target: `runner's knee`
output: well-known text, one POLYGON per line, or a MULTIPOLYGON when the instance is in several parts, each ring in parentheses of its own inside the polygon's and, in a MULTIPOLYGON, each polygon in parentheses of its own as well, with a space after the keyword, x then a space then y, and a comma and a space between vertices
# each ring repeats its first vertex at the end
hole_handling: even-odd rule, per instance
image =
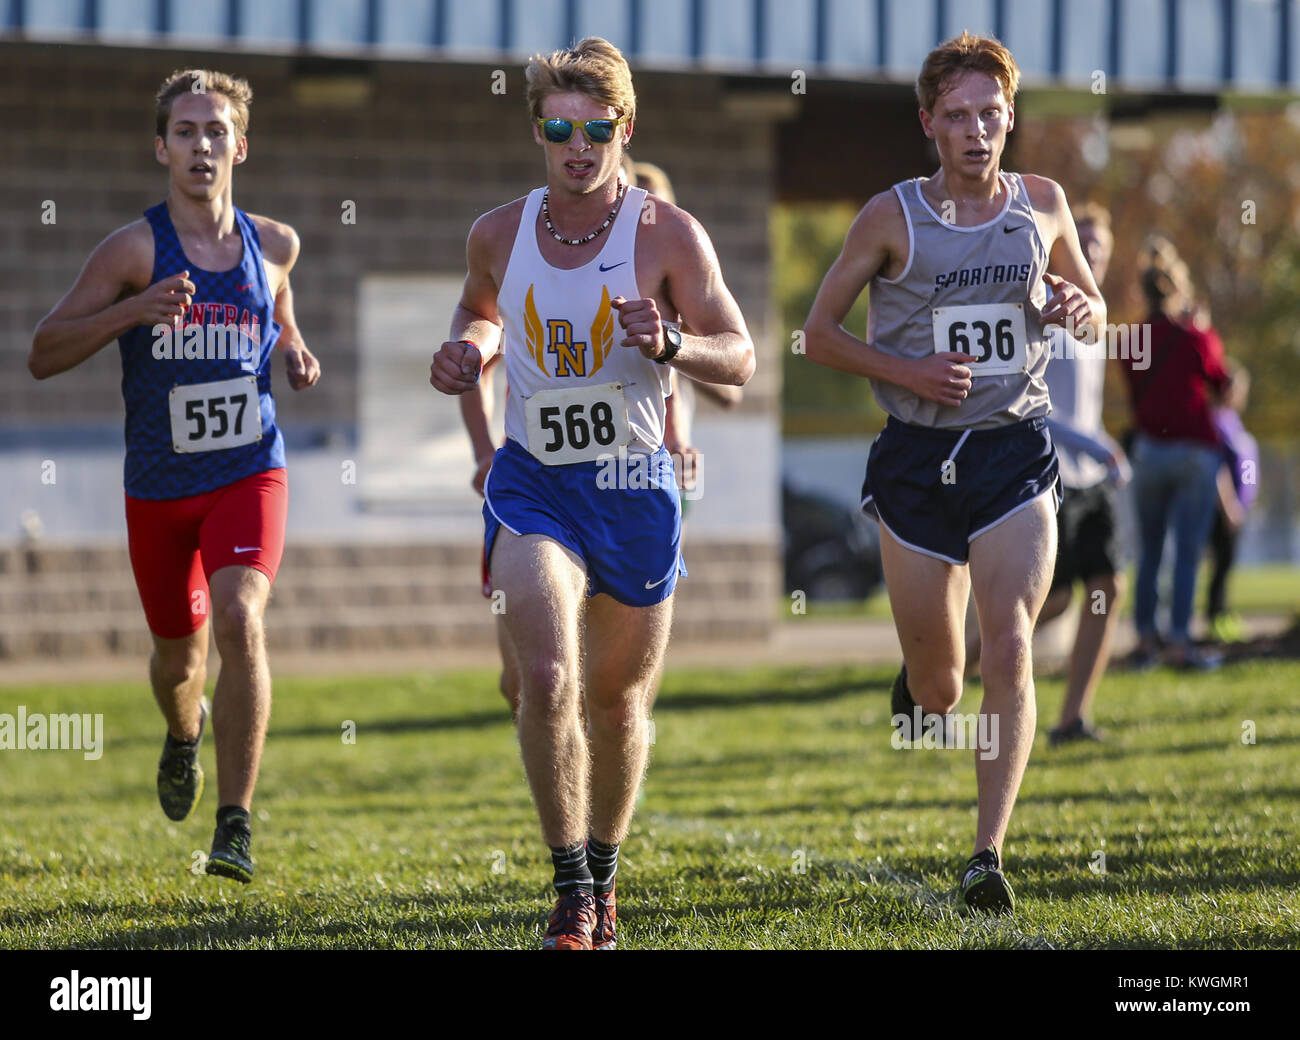
POLYGON ((587 707, 588 715, 592 728, 604 735, 629 739, 635 736, 645 724, 644 712, 641 707, 643 699, 639 690, 624 691, 624 695, 615 700, 602 703, 589 701, 587 707))
MULTIPOLYGON (((577 691, 573 679, 573 672, 564 659, 557 655, 540 654, 532 658, 520 662, 521 681, 518 697, 521 709, 531 714, 540 713, 545 716, 568 716, 577 698, 577 691)), ((503 694, 506 687, 503 681, 503 694)))
POLYGON ((997 633, 985 639, 981 659, 981 673, 987 690, 990 686, 1003 687, 1009 684, 1018 685, 1030 676, 1032 655, 1031 637, 1025 627, 1017 625, 1009 630, 997 633))
POLYGON ((176 688, 206 676, 205 653, 206 647, 201 651, 196 647, 188 646, 165 649, 156 648, 151 661, 151 674, 156 683, 168 688, 176 688))
POLYGON ((212 620, 215 637, 219 644, 234 645, 248 645, 260 639, 262 634, 262 607, 253 596, 235 596, 227 602, 214 605, 212 620))

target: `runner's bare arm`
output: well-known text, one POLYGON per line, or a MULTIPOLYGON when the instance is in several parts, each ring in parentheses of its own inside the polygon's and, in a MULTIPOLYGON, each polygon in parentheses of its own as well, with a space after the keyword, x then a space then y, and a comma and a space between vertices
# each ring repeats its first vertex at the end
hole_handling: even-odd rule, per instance
POLYGON ((282 328, 276 347, 285 355, 286 372, 291 388, 296 391, 314 386, 321 378, 321 365, 307 347, 296 322, 291 284, 286 270, 285 278, 275 300, 275 320, 282 328))
POLYGON ((298 390, 314 386, 321 377, 321 365, 308 349, 297 325, 294 309, 290 273, 300 253, 300 240, 295 230, 290 226, 262 217, 254 216, 259 232, 264 257, 275 301, 274 320, 282 327, 276 347, 284 354, 288 379, 292 389, 298 390))
MULTIPOLYGON (((474 388, 484 363, 496 353, 500 345, 502 329, 497 300, 499 289, 494 264, 503 255, 508 257, 513 233, 509 231, 510 210, 522 210, 521 204, 516 202, 481 216, 472 227, 467 242, 467 274, 460 301, 453 314, 448 338, 435 354, 431 368, 430 383, 445 394, 461 394, 474 388)), ((517 229, 519 216, 516 212, 513 223, 517 229)))
POLYGON ((861 211, 848 232, 842 251, 823 280, 805 326, 806 350, 809 360, 850 374, 887 381, 906 387, 920 397, 953 407, 966 397, 971 385, 966 355, 943 352, 919 360, 895 357, 850 334, 841 324, 867 284, 894 261, 901 271, 907 256, 896 256, 908 243, 905 219, 896 195, 891 191, 876 195, 861 211))
POLYGON ((153 261, 152 236, 143 220, 113 232, 96 247, 81 271, 75 284, 35 329, 27 368, 36 379, 44 379, 75 367, 136 325, 175 324, 191 301, 195 286, 187 278, 189 272, 177 272, 149 286, 153 261))
POLYGON ((1088 335, 1086 328, 1099 337, 1103 332, 1108 311, 1082 250, 1066 197, 1059 184, 1048 178, 1032 175, 1023 175, 1031 202, 1049 238, 1049 273, 1044 279, 1048 286, 1048 298, 1042 314, 1043 323, 1061 325, 1069 329, 1068 322, 1073 321, 1077 337, 1082 338, 1088 335))
POLYGON ((476 390, 460 395, 461 417, 470 439, 476 465, 472 485, 479 494, 483 494, 484 482, 495 453, 495 446, 492 440, 491 429, 494 402, 493 385, 493 375, 503 355, 497 352, 484 365, 476 390))
MULTIPOLYGON (((724 282, 717 256, 709 237, 697 220, 675 206, 661 205, 657 210, 658 227, 666 233, 666 285, 669 302, 677 309, 683 326, 681 348, 671 362, 672 366, 698 382, 743 386, 752 377, 755 367, 754 347, 740 309, 724 282)), ((629 335, 623 345, 641 347, 642 343, 620 314, 620 320, 629 335)), ((660 347, 653 352, 662 353, 662 326, 658 330, 660 347)))

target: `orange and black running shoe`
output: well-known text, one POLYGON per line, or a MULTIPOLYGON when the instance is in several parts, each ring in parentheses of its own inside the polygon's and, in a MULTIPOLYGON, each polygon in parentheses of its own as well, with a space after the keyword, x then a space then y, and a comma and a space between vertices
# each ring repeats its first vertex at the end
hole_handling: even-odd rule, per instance
POLYGON ((592 935, 597 923, 596 904, 595 896, 584 890, 579 890, 559 896, 548 922, 548 926, 542 946, 542 950, 593 950, 592 935))
POLYGON ((613 884, 606 895, 595 894, 595 905, 596 919, 592 934, 592 948, 596 950, 616 950, 616 921, 617 915, 615 889, 613 884))

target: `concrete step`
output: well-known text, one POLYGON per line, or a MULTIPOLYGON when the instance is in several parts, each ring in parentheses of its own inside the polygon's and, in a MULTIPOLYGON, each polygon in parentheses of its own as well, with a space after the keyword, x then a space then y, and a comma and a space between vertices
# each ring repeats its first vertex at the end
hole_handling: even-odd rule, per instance
MULTIPOLYGON (((481 595, 478 545, 393 545, 298 546, 288 551, 267 612, 268 646, 274 651, 382 652, 385 648, 409 650, 454 646, 491 648, 495 641, 495 622, 490 602, 481 595)), ((151 645, 124 547, 48 548, 33 549, 0 549, 0 660, 67 658, 148 654, 151 645)), ((775 553, 771 548, 728 544, 697 544, 688 556, 692 576, 678 585, 673 638, 683 642, 763 640, 770 631, 780 586, 775 553)))

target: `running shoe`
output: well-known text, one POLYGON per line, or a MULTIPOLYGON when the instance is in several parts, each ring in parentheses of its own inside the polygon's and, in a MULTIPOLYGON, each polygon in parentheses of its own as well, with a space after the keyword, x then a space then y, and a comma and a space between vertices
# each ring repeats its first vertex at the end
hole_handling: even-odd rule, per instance
POLYGON ((923 734, 928 738, 937 740, 937 746, 951 748, 956 746, 956 737, 950 715, 918 714, 918 708, 907 687, 905 664, 895 680, 891 692, 891 723, 896 729, 901 740, 908 743, 922 740, 923 734), (919 716, 921 725, 916 725, 919 716))
POLYGON ((1053 747, 1076 741, 1089 741, 1101 743, 1105 743, 1105 738, 1101 732, 1081 718, 1076 718, 1072 722, 1054 728, 1049 731, 1049 745, 1053 747))
POLYGON ((595 894, 596 921, 592 933, 592 947, 596 950, 616 950, 616 924, 617 912, 616 907, 615 884, 606 895, 595 894))
POLYGON ((1222 666, 1224 658, 1222 654, 1216 651, 1192 646, 1187 646, 1180 649, 1176 649, 1170 653, 1169 663, 1172 668, 1183 671, 1206 672, 1215 670, 1222 666))
POLYGON ((961 895, 964 905, 970 910, 985 913, 1009 913, 1014 910, 1014 897, 1010 886, 1000 868, 997 850, 991 846, 969 859, 961 880, 961 895))
POLYGON ((1234 613, 1224 613, 1216 616, 1208 623, 1211 634, 1216 641, 1222 644, 1232 644, 1242 642, 1246 636, 1245 630, 1240 616, 1234 613))
POLYGON ((920 739, 921 734, 916 724, 915 710, 917 706, 908 689, 906 679, 906 665, 904 664, 894 681, 891 691, 891 723, 898 731, 902 740, 910 742, 920 739))
POLYGON ((244 884, 252 882, 254 867, 251 857, 251 832, 247 815, 229 811, 224 818, 218 822, 206 867, 206 874, 234 879, 244 884))
POLYGON ((199 802, 204 788, 204 774, 198 759, 198 750, 204 726, 209 714, 209 706, 205 697, 200 700, 200 714, 199 735, 191 742, 178 741, 167 732, 157 771, 157 788, 160 805, 168 818, 177 822, 187 819, 199 802))
POLYGON ((542 950, 593 950, 593 933, 597 923, 596 900, 592 893, 579 889, 573 892, 560 895, 550 916, 547 929, 542 946, 542 950))

